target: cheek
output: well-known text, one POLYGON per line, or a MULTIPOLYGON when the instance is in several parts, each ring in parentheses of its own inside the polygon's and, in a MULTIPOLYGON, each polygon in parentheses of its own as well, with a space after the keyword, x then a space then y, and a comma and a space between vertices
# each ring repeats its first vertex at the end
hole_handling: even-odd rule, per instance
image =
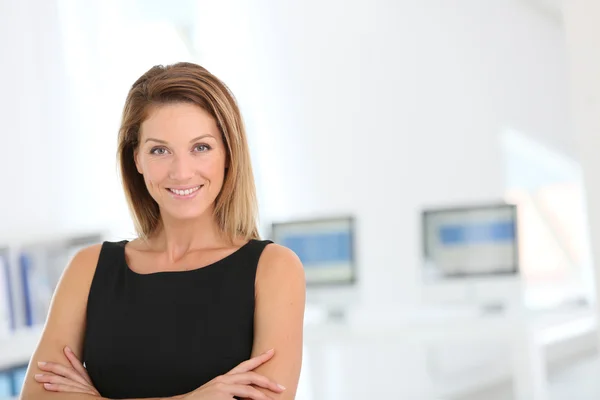
POLYGON ((211 174, 214 176, 220 176, 224 175, 224 164, 219 162, 218 162, 211 164, 211 174))
POLYGON ((219 180, 223 178, 224 173, 225 165, 223 153, 218 151, 214 151, 209 154, 199 157, 196 162, 196 166, 198 173, 204 176, 204 178, 209 179, 213 186, 219 180))
POLYGON ((166 163, 159 160, 153 160, 144 163, 144 178, 147 184, 154 186, 164 181, 168 174, 168 167, 166 163))
POLYGON ((210 177, 217 182, 213 182, 213 184, 216 183, 222 184, 222 182, 220 182, 224 179, 225 171, 225 165, 223 161, 222 163, 220 159, 216 162, 212 163, 211 164, 209 168, 210 177))

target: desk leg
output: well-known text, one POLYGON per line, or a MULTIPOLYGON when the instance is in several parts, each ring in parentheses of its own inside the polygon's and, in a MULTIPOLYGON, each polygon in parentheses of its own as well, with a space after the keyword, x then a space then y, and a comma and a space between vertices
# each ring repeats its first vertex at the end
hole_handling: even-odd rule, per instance
POLYGON ((306 347, 307 353, 308 369, 311 391, 311 399, 318 400, 344 400, 349 398, 345 394, 346 390, 345 386, 349 384, 344 378, 344 372, 343 357, 342 346, 334 343, 326 343, 318 344, 312 343, 306 347))
POLYGON ((513 388, 515 400, 549 400, 546 363, 543 347, 536 339, 535 333, 525 328, 518 329, 513 340, 513 355, 512 359, 513 375, 513 388))

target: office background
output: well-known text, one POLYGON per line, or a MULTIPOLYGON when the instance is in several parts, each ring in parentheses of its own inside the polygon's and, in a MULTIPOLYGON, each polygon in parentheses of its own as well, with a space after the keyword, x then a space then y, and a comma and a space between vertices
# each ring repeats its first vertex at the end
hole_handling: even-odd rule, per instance
MULTIPOLYGON (((274 222, 324 219, 342 215, 354 217, 357 278, 351 293, 339 293, 352 307, 345 345, 332 343, 328 322, 314 322, 307 333, 307 357, 298 398, 335 399, 376 390, 389 395, 389 387, 374 389, 368 382, 395 381, 398 392, 416 399, 512 398, 555 399, 564 386, 600 393, 584 372, 553 376, 551 361, 559 359, 561 368, 600 368, 594 356, 599 342, 596 324, 597 262, 600 257, 600 163, 597 159, 600 105, 600 6, 594 0, 412 1, 259 1, 0 0, 0 68, 4 95, 0 97, 1 134, 3 141, 0 246, 19 249, 26 244, 99 233, 108 240, 132 238, 133 230, 115 168, 116 135, 122 106, 130 84, 150 66, 186 60, 200 63, 226 82, 238 99, 246 121, 258 189, 262 232, 267 237, 274 222), (422 210, 506 202, 519 208, 519 283, 486 279, 481 289, 456 280, 443 287, 430 287, 424 279, 422 210), (436 338, 417 354, 403 348, 419 335, 422 315, 435 314, 439 330, 455 325, 458 317, 447 305, 490 289, 506 300, 522 297, 526 325, 540 316, 559 315, 540 346, 547 377, 545 384, 520 391, 510 384, 538 367, 515 363, 499 352, 487 326, 461 346, 436 338), (330 349, 324 364, 330 381, 311 374, 311 345, 330 349), (352 370, 344 369, 342 360, 356 360, 352 370), (377 348, 382 331, 390 341, 377 348), (461 359, 456 354, 478 354, 483 356, 461 359), (356 382, 354 389, 335 382, 356 382), (407 376, 399 384, 393 376, 407 376)), ((28 341, 7 332, 2 349, 28 341)), ((19 313, 24 305, 18 283, 12 296, 19 313)), ((476 316, 468 321, 489 323, 476 316)))

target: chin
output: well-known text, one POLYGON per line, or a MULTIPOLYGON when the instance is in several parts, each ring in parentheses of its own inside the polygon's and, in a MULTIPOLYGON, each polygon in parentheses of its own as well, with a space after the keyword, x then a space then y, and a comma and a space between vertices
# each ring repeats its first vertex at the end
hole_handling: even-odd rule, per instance
POLYGON ((196 209, 194 210, 167 210, 166 213, 171 217, 178 220, 192 220, 200 218, 206 211, 206 209, 196 209))

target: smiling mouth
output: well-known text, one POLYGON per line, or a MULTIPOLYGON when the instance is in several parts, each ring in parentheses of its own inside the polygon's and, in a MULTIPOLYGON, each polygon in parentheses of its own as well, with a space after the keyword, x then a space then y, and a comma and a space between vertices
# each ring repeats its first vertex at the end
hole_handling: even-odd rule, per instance
POLYGON ((173 194, 177 195, 178 196, 188 196, 198 191, 203 185, 200 185, 195 187, 183 190, 168 188, 167 190, 173 194))

